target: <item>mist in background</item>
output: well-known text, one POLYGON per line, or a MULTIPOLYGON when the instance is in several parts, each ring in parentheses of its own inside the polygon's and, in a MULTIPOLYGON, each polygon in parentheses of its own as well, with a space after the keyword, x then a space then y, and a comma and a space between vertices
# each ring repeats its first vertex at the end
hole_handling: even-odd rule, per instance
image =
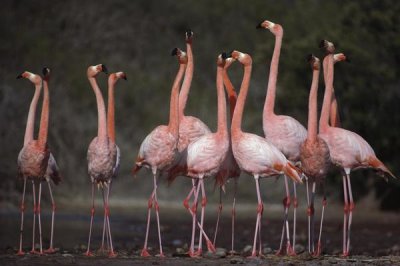
MULTIPOLYGON (((147 199, 152 190, 151 172, 143 168, 136 178, 130 174, 141 142, 154 127, 168 122, 169 100, 172 83, 178 68, 177 58, 169 56, 174 46, 185 50, 185 30, 190 28, 194 33, 193 47, 195 67, 186 113, 201 118, 214 132, 217 119, 217 104, 215 84, 217 55, 235 49, 250 54, 253 59, 253 72, 243 120, 243 130, 262 135, 262 112, 265 99, 269 69, 275 38, 268 30, 256 30, 256 24, 265 19, 283 25, 284 33, 277 86, 276 113, 293 116, 306 126, 309 88, 311 83, 311 69, 305 59, 307 54, 314 53, 322 60, 323 54, 318 48, 319 39, 328 39, 337 45, 336 51, 348 54, 352 62, 336 64, 334 85, 344 128, 358 133, 370 143, 377 155, 396 175, 400 177, 400 138, 400 67, 400 3, 396 1, 229 1, 151 1, 147 0, 83 1, 2 1, 0 12, 0 198, 3 206, 17 205, 21 198, 22 182, 16 179, 18 154, 22 146, 29 106, 34 90, 31 82, 15 79, 18 74, 25 70, 40 74, 44 65, 52 69, 50 85, 51 104, 48 142, 64 177, 63 183, 54 189, 56 198, 80 200, 89 205, 90 181, 87 172, 86 154, 89 143, 97 135, 97 113, 95 97, 86 76, 86 67, 101 63, 106 65, 110 72, 125 71, 128 81, 119 81, 116 87, 116 139, 121 151, 121 165, 120 174, 113 184, 111 200, 119 200, 129 204, 147 199)), ((394 210, 400 208, 400 182, 391 180, 387 183, 371 170, 361 170, 351 174, 355 200, 370 198, 371 206, 394 210)), ((182 177, 168 187, 165 181, 160 181, 159 198, 166 201, 181 202, 187 194, 191 183, 189 179, 182 177)), ((330 201, 339 203, 342 199, 341 173, 334 168, 327 179, 327 191, 330 201)), ((256 197, 253 177, 243 174, 239 182, 238 202, 255 202, 256 197)), ((282 181, 273 179, 261 181, 268 202, 280 203, 284 193, 282 181)), ((243 73, 242 66, 236 62, 229 70, 229 74, 238 91, 243 73)), ((100 73, 97 79, 106 100, 107 75, 100 73)), ((319 111, 321 106, 324 87, 321 74, 319 90, 319 111)), ((206 181, 209 192, 213 192, 214 180, 206 181)), ((36 130, 40 119, 40 107, 36 114, 36 130)), ((208 193, 214 201, 218 199, 218 193, 208 193)), ((228 185, 227 194, 231 197, 232 185, 228 185)))

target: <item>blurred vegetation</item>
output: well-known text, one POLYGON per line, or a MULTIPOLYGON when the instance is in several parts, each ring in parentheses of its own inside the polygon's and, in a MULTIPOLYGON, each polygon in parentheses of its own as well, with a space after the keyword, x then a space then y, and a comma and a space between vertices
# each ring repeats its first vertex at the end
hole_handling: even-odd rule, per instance
MULTIPOLYGON (((269 31, 255 30, 257 23, 265 19, 281 24, 285 32, 280 62, 276 112, 293 116, 306 126, 308 93, 312 73, 304 58, 311 52, 323 58, 318 46, 319 39, 328 39, 337 44, 337 51, 351 56, 352 64, 338 63, 335 68, 335 86, 344 128, 357 132, 369 142, 378 156, 396 175, 400 175, 399 158, 400 140, 398 136, 400 128, 400 27, 400 2, 393 0, 357 1, 291 1, 258 0, 254 1, 173 1, 125 0, 103 1, 31 1, 7 0, 2 2, 0 13, 0 78, 0 149, 1 200, 17 202, 22 186, 16 179, 16 158, 22 146, 27 114, 33 91, 32 83, 15 79, 16 75, 25 70, 39 73, 44 65, 52 68, 51 93, 51 114, 49 143, 65 178, 64 182, 56 191, 57 195, 72 196, 89 194, 89 180, 87 173, 86 153, 88 145, 97 132, 96 100, 85 75, 88 65, 105 63, 111 72, 122 71, 127 73, 128 81, 118 83, 116 93, 116 121, 117 141, 122 153, 121 171, 113 191, 123 197, 134 195, 144 198, 150 194, 152 182, 147 179, 149 172, 143 171, 136 180, 131 177, 130 171, 142 140, 156 126, 167 122, 170 88, 177 69, 177 61, 169 55, 171 48, 178 47, 185 49, 184 30, 190 27, 194 32, 195 73, 186 113, 199 117, 214 130, 216 125, 215 60, 218 53, 235 49, 249 53, 253 58, 253 71, 251 88, 245 109, 244 129, 262 135, 262 110, 265 98, 268 71, 275 38, 269 31)), ((356 199, 374 192, 384 209, 399 209, 400 183, 391 179, 387 184, 368 170, 354 172, 352 179, 356 199)), ((338 171, 333 171, 328 180, 328 192, 335 198, 341 198, 341 178, 338 171)), ((172 185, 174 190, 182 189, 181 193, 170 192, 163 184, 160 195, 181 201, 186 193, 186 183, 183 179, 172 185)), ((230 75, 238 89, 242 76, 242 67, 238 64, 231 67, 230 75)), ((253 184, 241 182, 242 197, 255 198, 253 184)), ((106 75, 99 75, 98 81, 106 97, 106 75)), ((319 97, 322 103, 323 86, 322 76, 319 97)))

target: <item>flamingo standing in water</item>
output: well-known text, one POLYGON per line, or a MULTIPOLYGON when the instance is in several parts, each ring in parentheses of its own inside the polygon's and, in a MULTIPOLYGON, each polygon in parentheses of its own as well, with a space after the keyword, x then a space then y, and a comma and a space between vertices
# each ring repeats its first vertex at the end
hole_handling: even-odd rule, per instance
MULTIPOLYGON (((200 189, 202 194, 202 203, 200 229, 204 228, 203 227, 205 206, 207 202, 204 185, 204 179, 210 176, 213 176, 218 173, 225 159, 229 149, 229 136, 227 128, 226 107, 226 101, 223 80, 223 74, 224 60, 220 54, 217 59, 217 76, 216 81, 218 104, 218 114, 217 131, 214 133, 210 133, 206 134, 189 144, 187 151, 187 156, 188 176, 199 179, 199 183, 195 193, 194 206, 197 206, 198 197, 200 189)), ((203 234, 200 232, 199 242, 197 256, 202 255, 202 240, 203 234)), ((210 250, 211 243, 207 238, 207 245, 210 250)), ((192 251, 194 244, 192 241, 191 246, 192 251)))
MULTIPOLYGON (((109 75, 108 80, 108 98, 107 121, 107 131, 109 140, 115 144, 117 152, 116 163, 113 172, 113 179, 117 177, 119 171, 120 163, 120 150, 115 140, 115 106, 114 93, 115 85, 119 79, 127 80, 126 74, 123 72, 117 72, 109 75)), ((103 251, 104 249, 104 240, 105 234, 107 241, 109 247, 109 241, 107 231, 108 233, 108 225, 106 215, 106 213, 104 213, 103 231, 102 242, 100 250, 103 251)), ((106 200, 103 193, 103 197, 104 205, 106 200)))
MULTIPOLYGON (((276 115, 274 111, 279 60, 283 34, 283 29, 281 25, 265 20, 256 27, 268 29, 275 35, 275 45, 270 67, 270 69, 266 99, 263 112, 263 128, 266 140, 267 139, 281 151, 291 162, 296 163, 300 162, 300 146, 305 141, 307 134, 306 128, 296 120, 290 116, 276 115)), ((292 247, 290 243, 288 219, 288 209, 290 206, 290 195, 288 185, 287 178, 285 175, 284 180, 285 180, 286 196, 283 200, 285 214, 280 246, 277 254, 283 254, 282 246, 285 228, 285 222, 286 224, 286 233, 287 243, 286 250, 288 255, 297 255, 293 249, 295 247, 296 227, 296 211, 297 207, 296 184, 293 184, 293 190, 294 194, 293 201, 294 210, 293 231, 293 242, 292 247)))
POLYGON ((42 182, 47 181, 52 204, 52 220, 51 225, 50 248, 44 251, 46 253, 54 253, 53 243, 54 221, 56 205, 53 196, 50 179, 56 184, 62 181, 62 177, 60 173, 56 162, 48 147, 47 143, 50 99, 48 83, 50 78, 50 68, 43 68, 44 94, 38 140, 34 140, 34 132, 35 116, 37 105, 41 90, 42 84, 42 78, 35 74, 26 71, 18 75, 17 79, 25 78, 32 82, 35 86, 35 92, 29 110, 24 140, 24 145, 19 154, 18 159, 18 177, 23 178, 24 182, 22 199, 20 208, 21 212, 20 242, 18 255, 23 255, 22 246, 22 239, 24 220, 26 183, 29 178, 32 182, 34 210, 33 221, 33 227, 32 248, 31 253, 38 253, 35 249, 35 238, 36 216, 38 216, 39 236, 39 241, 40 245, 39 254, 43 254, 42 242, 41 219, 41 198, 42 182), (38 184, 38 196, 36 196, 36 187, 38 184), (35 202, 37 197, 38 203, 35 202))
POLYGON ((319 256, 321 249, 321 241, 322 224, 325 205, 326 207, 326 199, 324 194, 322 205, 322 209, 320 231, 318 242, 317 251, 314 253, 314 201, 316 183, 320 183, 324 187, 324 179, 329 169, 330 163, 329 149, 325 141, 318 136, 317 109, 317 100, 318 86, 320 67, 320 60, 313 55, 309 55, 308 60, 313 70, 312 81, 309 97, 308 114, 308 125, 307 138, 301 146, 300 155, 301 167, 303 172, 307 178, 306 181, 307 197, 308 207, 307 211, 308 219, 308 250, 310 254, 312 253, 317 256, 319 256), (312 182, 312 189, 311 202, 310 199, 308 183, 309 178, 312 182))
POLYGON ((85 254, 87 256, 92 256, 90 249, 91 237, 94 214, 95 210, 94 205, 94 196, 95 184, 102 189, 104 207, 105 221, 107 232, 106 231, 110 246, 109 257, 115 257, 116 255, 113 248, 109 216, 109 197, 112 181, 118 168, 119 160, 119 156, 118 149, 114 141, 110 139, 107 130, 107 126, 105 106, 102 94, 96 80, 96 76, 101 72, 107 73, 106 65, 100 64, 99 65, 91 66, 87 69, 87 76, 96 97, 98 113, 98 134, 90 143, 87 154, 88 164, 88 171, 92 184, 92 203, 90 224, 87 250, 85 254))
POLYGON ((164 256, 162 248, 159 217, 159 208, 157 196, 157 175, 161 172, 169 168, 176 159, 177 153, 177 148, 179 133, 179 126, 178 103, 180 83, 183 77, 187 62, 187 55, 178 49, 174 49, 171 55, 177 55, 179 62, 179 69, 172 86, 170 102, 170 108, 169 121, 168 125, 161 125, 157 127, 145 138, 140 147, 139 153, 133 171, 133 175, 144 166, 151 169, 153 176, 153 181, 154 187, 148 202, 148 206, 147 225, 144 246, 140 255, 145 257, 150 256, 147 249, 147 245, 150 221, 151 209, 154 205, 156 213, 160 251, 160 257, 164 256))
POLYGON ((334 46, 330 47, 328 40, 321 43, 324 47, 327 54, 324 59, 328 68, 325 83, 325 91, 319 126, 320 136, 328 145, 330 151, 330 155, 332 163, 340 167, 342 171, 343 178, 344 200, 344 213, 343 236, 343 256, 349 256, 350 240, 350 232, 352 220, 352 213, 355 207, 351 188, 350 175, 351 170, 363 168, 371 168, 377 171, 383 178, 386 175, 396 178, 390 171, 376 156, 372 148, 362 137, 355 133, 338 127, 333 127, 329 125, 329 115, 331 106, 333 90, 334 60, 334 46))
MULTIPOLYGON (((263 210, 263 200, 262 202, 259 186, 259 177, 269 177, 284 174, 288 176, 295 182, 302 182, 295 166, 291 162, 286 159, 282 152, 281 152, 265 138, 253 134, 247 133, 242 131, 241 126, 242 119, 245 101, 248 91, 251 73, 252 63, 251 57, 247 54, 242 53, 238 51, 233 51, 227 56, 238 60, 244 67, 244 74, 239 94, 233 116, 231 128, 232 147, 233 155, 241 170, 250 174, 254 177, 256 184, 256 188, 258 201, 257 214, 253 246, 251 257, 256 257, 256 247, 257 235, 261 228, 261 218, 263 210)), ((260 248, 259 255, 261 255, 261 238, 260 241, 260 248)))
MULTIPOLYGON (((218 230, 220 217, 222 209, 222 193, 225 189, 225 185, 230 179, 234 179, 234 190, 232 206, 232 215, 231 232, 232 236, 231 241, 231 249, 230 253, 233 254, 235 253, 234 246, 234 232, 236 211, 235 210, 236 200, 237 184, 237 180, 240 175, 240 169, 238 165, 233 156, 231 138, 229 138, 229 149, 225 159, 219 171, 215 177, 216 178, 216 182, 219 187, 219 204, 217 214, 217 218, 216 227, 214 235, 214 239, 213 243, 215 247, 218 230)), ((237 94, 234 87, 227 74, 227 70, 232 64, 235 60, 230 57, 225 59, 225 64, 223 70, 223 82, 226 90, 228 94, 230 110, 230 121, 232 121, 233 114, 236 104, 237 98, 237 94)))

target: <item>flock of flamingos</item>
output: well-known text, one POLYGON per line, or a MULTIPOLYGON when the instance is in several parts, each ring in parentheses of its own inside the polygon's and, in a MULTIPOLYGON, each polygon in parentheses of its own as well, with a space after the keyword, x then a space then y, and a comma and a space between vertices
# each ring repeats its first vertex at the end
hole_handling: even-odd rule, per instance
MULTIPOLYGON (((333 86, 334 63, 347 60, 343 53, 335 53, 334 43, 324 40, 319 44, 326 54, 322 62, 325 90, 318 129, 317 110, 317 95, 319 75, 321 64, 319 59, 311 54, 308 58, 312 71, 307 129, 292 117, 275 114, 274 109, 279 60, 283 34, 283 29, 281 25, 265 20, 256 27, 269 30, 275 37, 275 45, 271 62, 266 99, 263 112, 263 128, 265 137, 242 131, 241 122, 251 76, 252 62, 250 55, 235 50, 218 56, 216 61, 217 67, 216 82, 218 102, 217 131, 213 133, 200 119, 184 114, 194 70, 192 47, 193 34, 189 29, 186 33, 186 53, 176 47, 171 54, 178 57, 179 69, 172 86, 169 120, 168 124, 156 127, 142 142, 133 170, 134 174, 143 167, 150 169, 153 175, 154 187, 148 202, 147 224, 144 245, 140 255, 149 257, 148 240, 151 212, 154 207, 157 222, 160 256, 164 256, 161 237, 157 185, 158 177, 172 182, 177 176, 186 176, 192 179, 192 187, 183 204, 192 217, 192 231, 189 255, 195 257, 202 255, 203 239, 208 249, 213 252, 218 229, 219 216, 222 206, 220 205, 213 244, 203 228, 205 209, 207 202, 204 185, 204 178, 214 177, 221 190, 231 177, 234 181, 234 192, 236 196, 237 179, 242 171, 254 177, 258 201, 256 222, 251 257, 262 256, 261 233, 261 221, 263 206, 259 185, 259 178, 284 175, 286 195, 283 201, 284 217, 280 246, 277 254, 296 255, 294 250, 296 233, 296 184, 306 182, 308 209, 308 252, 316 257, 321 254, 321 235, 326 199, 324 195, 318 239, 314 235, 314 198, 317 183, 323 183, 326 174, 332 164, 340 168, 343 178, 344 202, 343 237, 343 256, 348 256, 350 247, 350 232, 354 207, 350 178, 350 171, 361 168, 374 168, 382 177, 389 176, 396 178, 377 157, 369 144, 358 134, 341 128, 333 86), (244 73, 238 97, 227 73, 228 67, 236 61, 243 65, 244 73), (292 242, 289 233, 288 210, 292 203, 294 208, 292 242), (229 98, 231 129, 228 130, 225 89, 229 98), (201 192, 201 216, 197 219, 197 209, 201 192), (293 181, 293 197, 290 193, 288 177, 293 181), (196 229, 199 230, 199 242, 195 252, 196 229), (309 189, 309 181, 313 182, 309 189)), ((57 184, 62 180, 57 164, 47 144, 49 109, 49 92, 50 68, 43 68, 43 77, 26 71, 16 77, 29 79, 36 87, 29 111, 23 147, 18 156, 18 174, 24 181, 21 209, 20 241, 18 255, 24 254, 22 247, 26 184, 27 180, 32 181, 34 211, 32 253, 54 253, 53 236, 55 207, 50 180, 57 184), (46 251, 42 246, 41 215, 40 204, 43 180, 47 182, 52 202, 52 214, 50 246, 46 251), (38 139, 34 139, 34 124, 36 108, 43 84, 44 94, 38 139), (37 219, 39 231, 40 251, 35 250, 35 226, 37 219)), ((90 244, 94 212, 94 197, 96 184, 102 190, 104 207, 104 219, 101 249, 111 257, 116 256, 113 246, 109 214, 109 196, 113 178, 117 175, 120 162, 120 151, 115 141, 114 116, 114 87, 119 79, 127 79, 124 72, 111 73, 108 78, 108 106, 107 115, 104 101, 95 77, 101 72, 108 72, 103 64, 88 67, 87 76, 96 97, 98 113, 98 133, 89 145, 87 157, 89 174, 92 184, 92 203, 89 236, 86 255, 91 256, 90 244)), ((234 195, 232 217, 232 253, 234 250, 235 198, 234 195)))

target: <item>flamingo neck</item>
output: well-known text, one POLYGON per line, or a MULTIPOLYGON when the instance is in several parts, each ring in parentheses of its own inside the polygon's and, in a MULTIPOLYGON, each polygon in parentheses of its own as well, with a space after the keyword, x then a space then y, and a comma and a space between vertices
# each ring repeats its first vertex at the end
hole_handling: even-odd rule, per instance
POLYGON ((223 82, 225 86, 228 93, 229 100, 230 106, 230 120, 232 121, 234 109, 235 109, 237 99, 237 95, 235 91, 235 89, 229 77, 226 69, 224 69, 223 72, 223 82))
POLYGON ((34 95, 31 102, 28 114, 26 129, 24 139, 24 146, 33 140, 34 136, 33 135, 34 132, 35 116, 38 101, 40 96, 41 88, 41 84, 37 85, 35 85, 35 90, 34 95))
POLYGON ((181 120, 184 115, 184 112, 186 105, 190 89, 193 76, 194 68, 194 62, 192 50, 192 44, 188 41, 186 46, 187 50, 187 58, 188 60, 186 68, 185 75, 179 95, 179 119, 181 120))
POLYGON ((231 134, 233 135, 237 132, 241 132, 241 126, 244 107, 245 101, 246 100, 249 87, 250 80, 252 67, 251 65, 245 65, 244 68, 244 74, 236 104, 233 116, 231 128, 231 134))
POLYGON ((310 141, 315 141, 317 138, 317 99, 318 89, 319 73, 319 69, 317 70, 314 69, 313 72, 312 82, 309 96, 308 115, 308 124, 307 139, 310 141))
POLYGON ((275 39, 275 45, 271 62, 268 82, 266 99, 264 107, 263 116, 267 116, 275 114, 274 113, 274 108, 276 93, 276 88, 278 72, 280 54, 283 35, 277 35, 275 39))
POLYGON ((90 77, 89 80, 96 97, 98 113, 98 136, 99 140, 105 141, 107 138, 106 117, 104 100, 99 87, 98 86, 96 79, 94 77, 90 77))
POLYGON ((39 146, 44 150, 46 146, 47 142, 48 132, 49 112, 49 104, 50 100, 49 93, 48 80, 44 79, 43 80, 44 95, 43 100, 42 107, 40 124, 38 140, 39 146))
POLYGON ((228 134, 227 131, 227 127, 226 106, 226 100, 224 88, 223 77, 223 68, 218 66, 217 69, 217 74, 216 85, 217 89, 218 109, 218 118, 217 125, 218 125, 217 129, 217 133, 222 135, 224 136, 228 134))
POLYGON ((325 82, 325 90, 322 109, 321 112, 319 127, 320 132, 324 132, 328 129, 329 125, 330 108, 332 99, 333 81, 334 70, 333 67, 333 55, 331 54, 327 54, 329 55, 325 56, 324 61, 327 60, 327 62, 323 64, 327 66, 327 70, 325 82))
POLYGON ((111 141, 115 143, 115 107, 114 92, 115 82, 110 78, 109 77, 108 86, 108 101, 107 120, 107 129, 108 137, 109 137, 111 141))
POLYGON ((169 131, 176 137, 178 137, 179 131, 179 118, 178 114, 179 104, 179 87, 181 80, 182 80, 186 65, 184 64, 180 64, 179 69, 174 81, 172 88, 170 102, 170 108, 169 125, 168 123, 169 131))

